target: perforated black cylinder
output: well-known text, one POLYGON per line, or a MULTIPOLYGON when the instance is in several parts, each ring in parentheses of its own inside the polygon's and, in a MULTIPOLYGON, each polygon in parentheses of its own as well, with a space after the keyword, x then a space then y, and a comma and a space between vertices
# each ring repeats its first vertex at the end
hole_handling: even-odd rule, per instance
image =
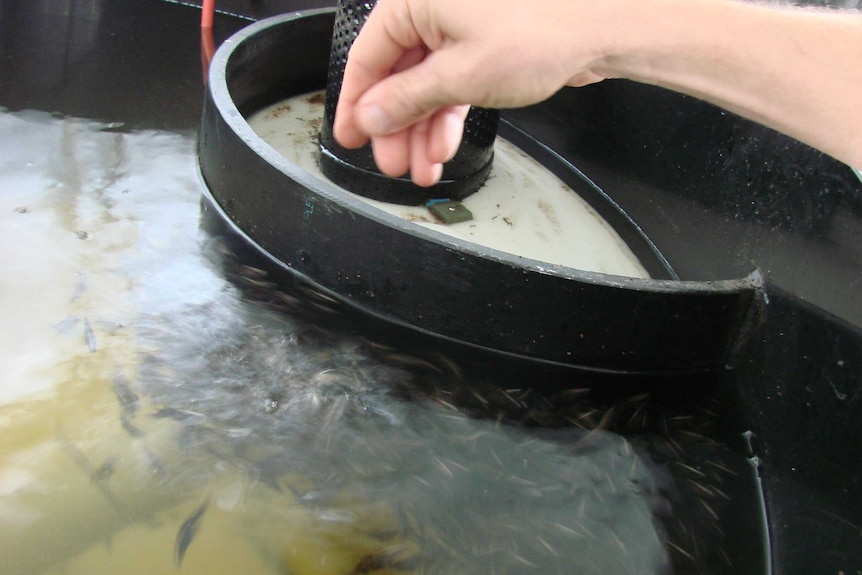
POLYGON ((454 158, 445 164, 441 181, 430 188, 417 187, 408 177, 392 178, 384 175, 376 168, 369 144, 353 151, 340 146, 333 137, 332 130, 337 102, 349 50, 377 0, 339 0, 331 48, 325 103, 325 114, 320 135, 320 166, 323 173, 336 184, 354 193, 382 201, 410 205, 422 204, 431 199, 463 199, 480 188, 488 175, 493 161, 493 146, 499 122, 499 111, 474 107, 469 112, 460 146, 454 158))

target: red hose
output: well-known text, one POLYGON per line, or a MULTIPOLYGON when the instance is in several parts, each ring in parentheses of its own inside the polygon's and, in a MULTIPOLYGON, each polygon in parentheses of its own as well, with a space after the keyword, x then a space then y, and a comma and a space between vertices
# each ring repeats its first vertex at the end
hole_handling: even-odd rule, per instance
POLYGON ((215 8, 215 0, 203 0, 202 9, 201 24, 201 28, 212 28, 215 8))
POLYGON ((215 51, 215 46, 212 29, 215 7, 215 0, 203 0, 201 20, 201 57, 203 77, 203 82, 206 86, 209 66, 215 51))

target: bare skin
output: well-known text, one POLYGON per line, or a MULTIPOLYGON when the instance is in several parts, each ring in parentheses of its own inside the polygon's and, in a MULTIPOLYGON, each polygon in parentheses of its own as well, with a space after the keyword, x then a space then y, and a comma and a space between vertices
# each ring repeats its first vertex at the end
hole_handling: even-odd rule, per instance
POLYGON ((394 177, 409 173, 417 185, 430 186, 440 179, 443 164, 456 152, 469 105, 499 108, 519 107, 542 101, 564 86, 582 86, 610 78, 626 78, 692 95, 788 134, 851 165, 862 166, 862 67, 857 64, 862 48, 862 12, 774 7, 730 0, 536 0, 380 0, 350 50, 333 131, 340 144, 353 149, 371 140, 376 163, 383 173, 394 177))

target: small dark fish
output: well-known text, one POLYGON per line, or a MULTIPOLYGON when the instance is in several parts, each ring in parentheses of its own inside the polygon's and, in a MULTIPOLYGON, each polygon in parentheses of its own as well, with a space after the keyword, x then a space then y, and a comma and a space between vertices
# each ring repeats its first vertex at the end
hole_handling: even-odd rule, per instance
POLYGON ((112 389, 122 409, 120 417, 120 421, 123 428, 131 437, 140 437, 144 435, 143 431, 133 424, 132 420, 141 406, 141 401, 139 397, 135 392, 126 378, 118 374, 113 378, 112 385, 112 389))
POLYGON ((119 456, 110 456, 97 468, 94 470, 93 481, 106 482, 113 474, 119 461, 119 456))
POLYGON ((252 277, 241 276, 241 280, 249 285, 266 290, 271 290, 278 286, 276 283, 252 277))
POLYGON ((239 266, 239 273, 243 276, 248 278, 259 279, 267 278, 268 274, 265 270, 244 264, 239 266))
POLYGON ((167 471, 161 459, 154 453, 151 450, 147 449, 144 452, 146 457, 150 468, 154 476, 163 477, 167 475, 167 471))
POLYGON ((64 319, 54 324, 53 328, 62 334, 67 335, 74 332, 75 329, 79 320, 75 317, 70 315, 64 319))
POLYGON ((94 468, 84 453, 63 431, 58 429, 55 436, 60 447, 66 454, 90 479, 126 522, 132 523, 132 517, 130 513, 113 492, 107 484, 107 479, 112 475, 118 461, 117 457, 110 457, 98 468, 94 468))
POLYGON ((417 549, 412 546, 405 544, 396 544, 365 556, 356 565, 349 575, 363 575, 372 573, 408 570, 412 570, 419 567, 419 561, 421 558, 417 549))
POLYGON ((124 412, 120 415, 120 420, 122 428, 132 437, 138 438, 144 436, 145 434, 143 430, 133 424, 131 420, 132 418, 129 414, 124 412))
POLYGON ((77 279, 70 299, 70 303, 75 301, 83 295, 86 291, 88 287, 88 278, 86 272, 76 272, 77 279))
POLYGON ((97 128, 99 132, 108 133, 129 133, 133 130, 123 122, 109 122, 111 123, 106 123, 97 128))
POLYGON ((274 291, 274 295, 280 299, 290 309, 297 309, 301 305, 301 301, 297 298, 281 291, 274 291))
POLYGON ((169 407, 164 407, 152 414, 152 417, 162 419, 170 419, 174 420, 182 425, 189 426, 199 425, 207 421, 207 416, 201 413, 188 410, 180 409, 169 407))
POLYGON ((208 501, 205 501, 181 526, 176 537, 174 558, 176 567, 180 567, 185 554, 190 544, 198 531, 201 519, 208 506, 208 501))
POLYGON ((113 378, 112 385, 112 389, 120 404, 124 413, 130 416, 134 416, 137 412, 141 404, 141 400, 135 392, 126 378, 121 375, 117 375, 113 378))
POLYGON ((90 352, 93 353, 97 350, 96 336, 87 318, 84 318, 83 322, 84 322, 83 332, 85 341, 90 352))

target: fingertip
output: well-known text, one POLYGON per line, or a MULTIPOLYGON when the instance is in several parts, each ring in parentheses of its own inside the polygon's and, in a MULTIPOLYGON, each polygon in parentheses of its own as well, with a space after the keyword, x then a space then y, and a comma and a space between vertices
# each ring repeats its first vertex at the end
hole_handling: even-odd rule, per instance
POLYGON ((349 149, 353 149, 358 148, 367 143, 369 138, 356 126, 351 113, 345 110, 340 104, 336 110, 332 131, 334 139, 342 146, 349 149))
POLYGON ((373 156, 378 169, 384 174, 391 177, 400 177, 405 175, 408 171, 410 167, 409 146, 409 135, 405 132, 400 132, 393 134, 374 137, 371 138, 373 156))
POLYGON ((335 125, 333 128, 333 135, 337 143, 343 147, 349 149, 354 149, 359 148, 368 142, 368 137, 355 130, 352 130, 346 127, 335 125))
POLYGON ((373 102, 358 107, 356 111, 356 117, 357 123, 361 130, 372 137, 388 135, 396 129, 396 126, 388 112, 379 104, 373 102))
POLYGON ((465 120, 470 106, 458 106, 443 109, 432 118, 428 134, 428 159, 435 162, 444 163, 452 159, 459 149, 463 134, 465 120))
POLYGON ((443 167, 443 163, 434 163, 425 161, 411 164, 410 173, 412 181, 419 187, 430 187, 438 183, 442 177, 443 167))
POLYGON ((410 131, 410 170, 411 178, 415 184, 421 187, 429 187, 437 183, 442 175, 442 163, 434 161, 428 157, 428 144, 431 127, 431 119, 424 119, 415 124, 410 131))

